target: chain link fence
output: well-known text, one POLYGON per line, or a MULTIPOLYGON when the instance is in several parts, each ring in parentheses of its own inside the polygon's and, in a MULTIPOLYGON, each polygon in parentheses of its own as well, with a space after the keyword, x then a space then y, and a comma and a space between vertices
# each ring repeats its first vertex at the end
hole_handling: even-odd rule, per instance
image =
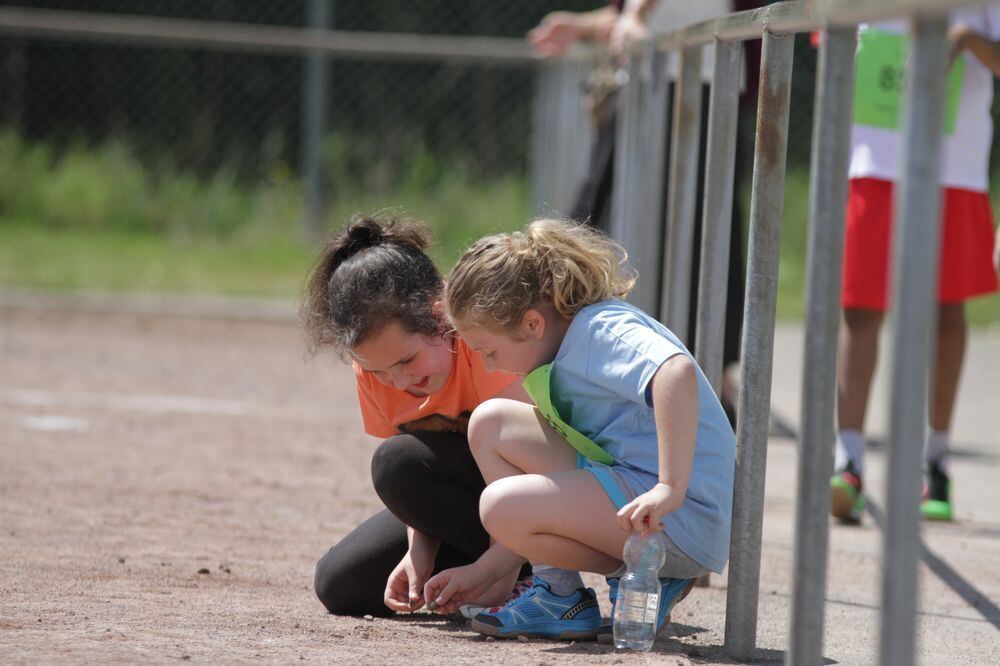
MULTIPOLYGON (((69 152, 112 144, 141 164, 153 180, 171 172, 232 182, 253 188, 279 182, 301 183, 305 149, 313 148, 324 166, 320 188, 329 203, 384 200, 394 206, 399 189, 430 189, 445 179, 465 183, 521 182, 522 218, 531 212, 527 182, 532 163, 536 178, 535 213, 562 207, 587 151, 573 150, 567 173, 553 174, 553 159, 545 159, 554 133, 567 129, 558 122, 558 110, 540 110, 535 103, 538 87, 554 81, 529 56, 522 36, 548 12, 557 9, 586 10, 603 6, 601 0, 518 0, 510 2, 436 0, 352 2, 325 0, 326 16, 321 26, 309 13, 321 0, 270 2, 259 0, 23 0, 0 3, 0 13, 23 9, 54 16, 67 23, 97 20, 166 21, 190 39, 155 38, 149 23, 100 40, 85 31, 46 31, 5 26, 0 48, 0 131, 28 146, 43 145, 55 159, 69 152), (356 37, 366 51, 326 52, 320 139, 309 139, 304 124, 308 52, 269 42, 275 34, 279 41, 310 27, 322 27, 356 37), (420 57, 405 53, 411 36, 485 37, 493 40, 472 50, 502 52, 506 57, 420 57), (215 38, 233 27, 265 30, 240 42, 215 38)), ((816 55, 806 35, 797 38, 789 133, 789 177, 804 174, 808 166, 816 55)), ((0 183, 0 215, 4 214, 5 196, 14 186, 0 183)), ((752 127, 752 104, 744 104, 741 122, 752 127)))
MULTIPOLYGON (((72 146, 93 146, 111 141, 126 145, 145 164, 204 174, 225 170, 245 182, 263 181, 286 172, 297 173, 302 162, 305 55, 269 51, 267 44, 234 51, 188 45, 165 45, 135 37, 124 43, 85 40, 72 35, 42 36, 7 29, 0 47, 0 128, 29 142, 45 142, 58 152, 72 146)), ((421 60, 376 54, 328 57, 322 153, 328 189, 335 195, 359 188, 373 194, 391 192, 405 182, 427 185, 448 172, 461 172, 466 179, 488 180, 511 174, 524 179, 529 159, 536 66, 527 58, 506 62, 426 58, 421 60)), ((518 39, 558 2, 339 2, 329 1, 327 29, 370 34, 478 35, 518 39)), ((16 2, 18 8, 80 12, 99 17, 161 18, 197 22, 204 26, 248 25, 298 28, 309 27, 308 2, 195 2, 86 0, 81 1, 16 2)), ((576 10, 600 6, 600 2, 575 2, 576 10)))

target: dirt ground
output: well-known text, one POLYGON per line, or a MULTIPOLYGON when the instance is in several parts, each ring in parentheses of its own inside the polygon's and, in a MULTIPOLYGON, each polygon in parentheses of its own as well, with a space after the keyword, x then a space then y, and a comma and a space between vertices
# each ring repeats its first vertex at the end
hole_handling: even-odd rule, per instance
MULTIPOLYGON (((76 312, 0 306, 0 660, 7 663, 212 661, 407 663, 716 663, 722 661, 726 578, 715 576, 711 588, 697 590, 675 611, 675 622, 648 655, 618 654, 609 646, 585 643, 487 641, 462 626, 426 612, 398 620, 331 617, 312 594, 313 567, 320 554, 380 506, 371 488, 368 466, 376 440, 362 434, 350 371, 333 358, 306 359, 295 322, 76 312)), ((1000 638, 999 595, 1000 520, 994 504, 963 523, 936 528, 928 538, 946 568, 967 584, 964 592, 941 576, 924 576, 920 626, 923 661, 934 664, 951 653, 940 642, 961 639, 963 663, 985 663, 993 657, 1000 638)), ((874 661, 877 636, 877 527, 834 528, 827 647, 830 662, 861 663, 874 661), (837 567, 863 572, 844 576, 837 567)), ((782 661, 787 638, 794 484, 771 478, 794 473, 794 444, 771 445, 757 661, 782 661)), ((988 452, 981 481, 990 486, 1000 462, 988 452)), ((603 580, 592 579, 604 599, 603 580)))

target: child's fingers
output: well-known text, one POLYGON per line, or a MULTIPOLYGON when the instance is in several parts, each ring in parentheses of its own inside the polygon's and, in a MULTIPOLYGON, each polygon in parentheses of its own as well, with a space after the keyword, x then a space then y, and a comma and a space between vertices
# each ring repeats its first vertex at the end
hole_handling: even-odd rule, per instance
POLYGON ((641 506, 637 510, 633 512, 630 523, 632 531, 643 532, 648 526, 648 518, 649 508, 641 506))
POLYGON ((409 612, 414 610, 408 601, 401 601, 397 599, 387 597, 384 600, 385 605, 390 609, 397 612, 409 612))
POLYGON ((435 612, 444 615, 450 615, 458 612, 461 605, 459 602, 452 601, 440 606, 437 606, 435 612))
POLYGON ((635 507, 635 502, 630 502, 619 510, 616 515, 616 520, 619 526, 625 531, 631 531, 631 517, 635 507))
POLYGON ((434 596, 428 596, 438 608, 447 608, 451 599, 460 588, 457 578, 452 577, 447 580, 445 585, 438 590, 434 596))
POLYGON ((386 587, 383 600, 385 605, 392 610, 399 612, 407 612, 412 610, 406 594, 394 589, 391 584, 386 587))
POLYGON ((437 599, 439 591, 443 588, 447 581, 447 572, 444 572, 432 577, 425 583, 423 591, 423 598, 427 601, 429 610, 436 610, 438 605, 437 599))
POLYGON ((410 610, 407 594, 405 582, 401 581, 397 576, 393 575, 388 580, 384 591, 383 600, 386 606, 397 612, 410 610))
POLYGON ((419 608, 423 605, 423 586, 414 578, 409 581, 409 604, 411 609, 415 610, 419 608))

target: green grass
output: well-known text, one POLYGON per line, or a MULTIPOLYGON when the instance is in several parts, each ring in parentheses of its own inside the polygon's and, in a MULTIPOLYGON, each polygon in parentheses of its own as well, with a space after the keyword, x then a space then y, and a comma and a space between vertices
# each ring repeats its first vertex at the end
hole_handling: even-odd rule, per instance
POLYGON ((4 221, 0 223, 0 286, 42 290, 128 292, 185 294, 203 293, 270 298, 295 297, 300 291, 305 274, 313 259, 312 249, 299 241, 274 239, 266 243, 246 243, 212 240, 196 242, 172 240, 150 232, 98 231, 42 228, 35 224, 21 224, 4 221))
MULTIPOLYGON (((34 220, 22 220, 0 217, 0 287, 66 291, 94 291, 187 294, 199 293, 274 298, 297 298, 322 245, 306 240, 296 219, 282 229, 270 228, 223 235, 190 232, 168 233, 145 229, 95 228, 63 225, 43 225, 34 220)), ((486 234, 521 227, 528 214, 523 182, 511 178, 487 185, 464 184, 449 180, 423 193, 399 193, 382 198, 372 196, 338 200, 329 217, 329 227, 336 230, 352 215, 359 212, 405 215, 427 220, 436 241, 429 252, 445 273, 472 241, 486 234)))
MULTIPOLYGON (((0 287, 71 291, 190 293, 287 298, 297 297, 322 244, 307 239, 303 229, 302 189, 282 162, 267 166, 263 181, 250 187, 225 170, 203 179, 167 164, 150 165, 140 162, 127 147, 114 142, 92 147, 72 145, 58 153, 45 144, 29 144, 11 133, 0 133, 0 287)), ((427 221, 436 241, 429 252, 444 272, 470 243, 484 234, 521 227, 528 214, 526 186, 523 177, 508 176, 487 181, 473 179, 462 165, 440 166, 425 151, 417 149, 408 164, 396 165, 394 176, 375 186, 368 177, 331 160, 328 168, 335 185, 324 227, 336 231, 356 213, 415 217, 427 221)), ((343 142, 332 137, 332 150, 343 142)))
MULTIPOLYGON (((297 298, 319 250, 319 243, 306 240, 302 231, 301 187, 284 164, 269 165, 260 184, 250 187, 224 171, 202 179, 166 164, 150 166, 141 162, 124 146, 115 142, 93 147, 73 145, 58 154, 50 146, 27 143, 13 135, 0 133, 0 287, 44 290, 208 294, 273 298, 297 298)), ((530 216, 525 179, 514 175, 488 181, 473 178, 461 165, 443 166, 425 151, 417 149, 407 164, 397 166, 394 177, 378 184, 330 156, 328 168, 335 185, 325 226, 338 230, 354 213, 384 213, 426 219, 437 241, 430 253, 445 274, 466 246, 484 234, 520 228, 530 216)), ((787 176, 778 289, 778 317, 783 320, 802 321, 805 305, 808 176, 804 169, 791 169, 787 176)), ((976 325, 1000 323, 1000 295, 974 300, 969 307, 969 320, 976 325)), ((329 155, 344 153, 344 137, 330 137, 329 155)))

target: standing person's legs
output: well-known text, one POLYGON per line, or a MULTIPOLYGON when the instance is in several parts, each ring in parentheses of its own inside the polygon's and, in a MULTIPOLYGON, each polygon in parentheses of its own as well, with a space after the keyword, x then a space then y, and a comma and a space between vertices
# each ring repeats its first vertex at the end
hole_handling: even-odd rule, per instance
MULTIPOLYGON (((838 429, 862 431, 868 405, 871 385, 877 361, 879 335, 884 316, 883 311, 861 308, 845 308, 839 346, 837 393, 838 429)), ((862 467, 863 462, 855 451, 843 452, 862 467)))
POLYGON ((925 492, 921 507, 922 517, 933 520, 951 520, 952 516, 950 481, 950 430, 963 362, 967 336, 967 328, 963 302, 939 305, 935 367, 932 377, 929 411, 929 427, 924 445, 925 475, 925 492))
POLYGON ((967 327, 964 303, 953 304, 941 304, 938 309, 938 321, 935 371, 933 379, 933 390, 930 408, 930 426, 932 430, 949 432, 957 396, 958 387, 963 365, 967 336, 967 327))
POLYGON ((864 440, 863 429, 878 352, 878 339, 888 301, 890 244, 892 215, 892 183, 885 180, 864 178, 850 180, 847 207, 842 300, 844 315, 839 344, 837 394, 837 436, 834 474, 831 480, 831 512, 834 517, 851 522, 859 521, 863 507, 864 440))
POLYGON ((929 410, 929 427, 924 447, 926 480, 925 499, 920 509, 926 519, 950 520, 952 516, 949 470, 950 431, 962 368, 967 336, 964 301, 979 295, 995 292, 998 287, 991 251, 994 240, 994 221, 988 193, 945 187, 943 194, 943 215, 938 293, 939 303, 935 371, 932 377, 929 410))
POLYGON ((845 308, 839 346, 837 392, 838 431, 836 441, 834 475, 831 480, 831 512, 834 517, 849 522, 859 522, 863 507, 864 439, 863 429, 878 352, 878 339, 884 313, 878 310, 858 308, 845 308))
POLYGON ((616 126, 616 100, 614 94, 608 100, 605 114, 598 124, 588 163, 587 173, 569 213, 571 219, 587 223, 608 234, 610 229, 611 196, 613 185, 613 173, 616 126))

